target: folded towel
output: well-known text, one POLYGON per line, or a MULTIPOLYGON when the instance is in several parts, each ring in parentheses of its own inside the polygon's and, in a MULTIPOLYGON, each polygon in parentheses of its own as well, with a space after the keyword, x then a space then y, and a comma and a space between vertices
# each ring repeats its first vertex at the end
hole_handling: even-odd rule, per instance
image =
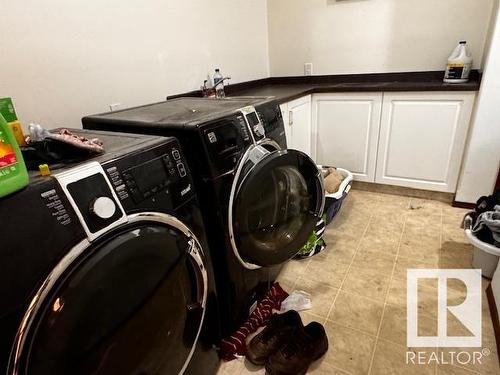
POLYGON ((332 194, 337 192, 344 178, 337 170, 336 168, 329 168, 326 176, 324 179, 324 183, 325 189, 328 194, 332 194))
POLYGON ((62 129, 57 133, 51 132, 44 128, 38 124, 30 124, 29 129, 30 131, 30 135, 27 139, 27 143, 30 144, 38 142, 42 142, 47 139, 50 139, 62 142, 76 148, 81 149, 94 153, 100 153, 104 152, 103 142, 97 138, 89 139, 72 133, 67 129, 62 129))

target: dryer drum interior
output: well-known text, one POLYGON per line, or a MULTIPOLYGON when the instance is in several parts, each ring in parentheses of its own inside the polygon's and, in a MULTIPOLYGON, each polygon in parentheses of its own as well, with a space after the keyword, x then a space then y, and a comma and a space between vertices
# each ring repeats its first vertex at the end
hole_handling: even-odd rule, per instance
POLYGON ((27 313, 23 322, 27 326, 19 331, 10 364, 9 375, 121 374, 175 374, 183 372, 194 350, 204 318, 207 293, 207 276, 203 263, 202 252, 196 239, 179 228, 153 219, 136 217, 130 224, 121 227, 98 241, 76 248, 65 257, 45 283, 34 301, 37 308, 27 313))
POLYGON ((256 145, 254 151, 247 152, 248 161, 242 160, 246 165, 241 167, 236 175, 231 200, 229 225, 233 236, 233 250, 242 263, 248 268, 268 266, 279 264, 293 257, 307 241, 323 211, 324 199, 322 179, 314 162, 306 155, 299 151, 293 150, 271 151, 256 145), (255 151, 263 156, 256 162, 252 162, 252 155, 255 151))

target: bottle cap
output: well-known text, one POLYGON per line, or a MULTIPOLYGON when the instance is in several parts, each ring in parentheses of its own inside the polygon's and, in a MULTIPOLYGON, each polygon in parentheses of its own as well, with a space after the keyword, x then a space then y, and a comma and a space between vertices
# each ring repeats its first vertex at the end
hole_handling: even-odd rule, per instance
POLYGON ((50 176, 51 174, 51 172, 49 166, 46 164, 42 164, 40 165, 39 166, 40 175, 42 176, 50 176))
POLYGON ((466 41, 460 41, 459 44, 466 44, 466 41))

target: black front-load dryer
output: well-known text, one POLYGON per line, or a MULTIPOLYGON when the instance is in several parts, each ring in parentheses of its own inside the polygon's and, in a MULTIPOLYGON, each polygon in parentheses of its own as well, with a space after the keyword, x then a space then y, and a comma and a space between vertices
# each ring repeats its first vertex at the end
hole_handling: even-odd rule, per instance
POLYGON ((132 375, 215 374, 218 367, 218 359, 212 345, 219 335, 212 267, 206 244, 205 233, 190 172, 177 139, 74 130, 88 138, 100 138, 104 143, 106 154, 82 162, 52 166, 52 177, 39 177, 32 173, 28 188, 0 200, 0 281, 1 287, 0 310, 0 342, 2 375, 132 375))
POLYGON ((183 98, 106 114, 84 117, 83 128, 172 136, 178 137, 186 154, 200 199, 215 274, 223 333, 227 336, 244 321, 257 300, 268 290, 283 264, 294 256, 307 241, 322 213, 324 202, 322 178, 314 162, 306 155, 298 151, 282 149, 276 141, 267 137, 263 121, 253 106, 242 107, 242 101, 183 98))

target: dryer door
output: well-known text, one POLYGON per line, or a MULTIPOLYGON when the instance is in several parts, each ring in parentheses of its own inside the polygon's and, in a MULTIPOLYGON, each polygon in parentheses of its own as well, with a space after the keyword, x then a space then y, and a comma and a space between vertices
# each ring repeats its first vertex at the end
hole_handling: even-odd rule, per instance
POLYGON ((194 350, 203 321, 207 296, 207 276, 199 243, 184 225, 172 217, 160 214, 142 214, 129 217, 130 224, 91 244, 83 243, 65 257, 48 278, 33 301, 18 333, 9 366, 9 375, 78 375, 99 374, 104 375, 179 374, 184 371, 194 350))
POLYGON ((229 205, 229 231, 234 254, 245 267, 251 269, 279 264, 293 257, 307 241, 323 211, 324 203, 324 192, 322 176, 314 162, 304 153, 294 150, 282 150, 272 151, 268 148, 256 144, 246 152, 236 173, 229 205))

